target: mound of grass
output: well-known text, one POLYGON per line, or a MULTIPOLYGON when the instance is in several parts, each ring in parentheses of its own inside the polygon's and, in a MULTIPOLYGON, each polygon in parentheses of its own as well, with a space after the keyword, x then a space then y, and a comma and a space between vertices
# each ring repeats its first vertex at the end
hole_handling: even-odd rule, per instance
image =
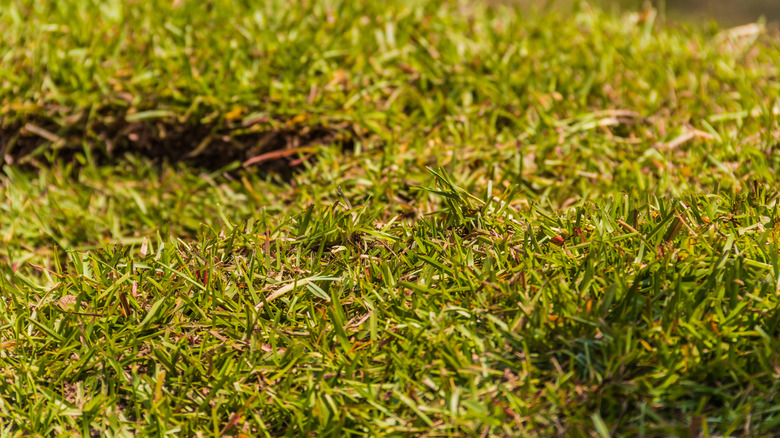
POLYGON ((260 6, 227 2, 4 2, 0 18, 0 144, 6 164, 0 182, 0 413, 3 435, 22 435, 439 435, 770 435, 780 422, 777 411, 780 273, 778 257, 778 39, 759 25, 726 30, 665 24, 652 10, 615 17, 584 4, 570 13, 525 14, 517 10, 451 2, 344 2, 317 0, 291 8, 279 1, 260 6))

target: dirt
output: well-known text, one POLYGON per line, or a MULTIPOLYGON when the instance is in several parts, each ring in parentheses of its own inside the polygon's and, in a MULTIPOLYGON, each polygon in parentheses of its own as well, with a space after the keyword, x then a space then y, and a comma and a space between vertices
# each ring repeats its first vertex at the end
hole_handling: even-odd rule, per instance
POLYGON ((73 161, 77 154, 83 153, 85 144, 97 162, 103 164, 130 154, 145 156, 157 162, 184 162, 192 166, 216 171, 238 160, 243 167, 287 175, 308 160, 316 157, 317 145, 338 144, 351 149, 355 133, 354 128, 346 124, 324 126, 289 123, 278 121, 253 124, 229 123, 191 124, 162 120, 127 123, 123 117, 100 119, 89 123, 72 118, 70 124, 62 126, 44 117, 26 118, 20 122, 11 122, 0 126, 0 155, 6 163, 32 167, 45 166, 53 154, 60 161, 73 161))

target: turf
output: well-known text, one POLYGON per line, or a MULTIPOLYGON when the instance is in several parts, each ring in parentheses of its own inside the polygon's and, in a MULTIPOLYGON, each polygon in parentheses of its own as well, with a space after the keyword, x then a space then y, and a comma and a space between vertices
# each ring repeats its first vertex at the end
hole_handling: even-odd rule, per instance
POLYGON ((778 191, 779 38, 760 24, 734 29, 666 22, 652 10, 613 16, 584 3, 570 12, 526 11, 462 2, 301 2, 298 8, 225 2, 5 2, 0 9, 0 147, 6 163, 0 182, 0 421, 2 435, 183 435, 187 436, 412 435, 555 436, 770 435, 780 424, 777 407, 780 285, 778 191))

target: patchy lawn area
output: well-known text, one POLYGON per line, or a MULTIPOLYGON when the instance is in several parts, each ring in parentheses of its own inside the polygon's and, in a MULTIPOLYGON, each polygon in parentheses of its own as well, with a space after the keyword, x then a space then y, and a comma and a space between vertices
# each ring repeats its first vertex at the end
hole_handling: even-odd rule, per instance
POLYGON ((224 0, 155 2, 41 1, 7 0, 0 13, 0 296, 0 435, 212 436, 389 435, 561 436, 766 435, 780 427, 777 403, 780 339, 780 195, 777 176, 780 166, 780 37, 758 24, 731 29, 661 22, 654 9, 616 16, 584 4, 571 12, 537 13, 451 1, 344 2, 332 0, 238 4, 224 0))

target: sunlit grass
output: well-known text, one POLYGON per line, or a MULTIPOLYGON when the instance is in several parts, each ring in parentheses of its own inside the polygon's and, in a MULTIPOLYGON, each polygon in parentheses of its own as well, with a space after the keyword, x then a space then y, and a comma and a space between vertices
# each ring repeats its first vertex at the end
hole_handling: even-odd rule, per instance
POLYGON ((777 426, 778 262, 778 44, 759 24, 732 30, 660 25, 653 10, 613 17, 585 4, 572 14, 533 15, 454 2, 339 2, 323 0, 288 8, 275 1, 262 8, 224 2, 110 3, 4 2, 0 18, 0 92, 4 165, 0 186, 0 421, 3 435, 381 435, 769 435, 777 426), (185 152, 245 147, 244 163, 169 162, 158 148, 172 135, 206 127, 214 142, 174 143, 185 152), (264 134, 281 132, 286 142, 263 142, 264 134), (333 136, 300 134, 333 129, 333 136))

